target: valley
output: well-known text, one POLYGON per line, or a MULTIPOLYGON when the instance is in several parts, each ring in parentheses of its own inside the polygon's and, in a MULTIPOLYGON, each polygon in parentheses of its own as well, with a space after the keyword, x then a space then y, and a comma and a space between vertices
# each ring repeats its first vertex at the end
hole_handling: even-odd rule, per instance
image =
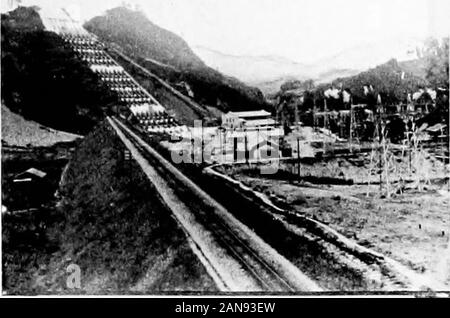
POLYGON ((191 46, 182 37, 153 23, 143 11, 123 4, 82 22, 65 9, 18 6, 2 15, 2 235, 3 294, 11 295, 318 295, 346 293, 369 294, 436 293, 450 288, 449 227, 449 129, 448 38, 430 40, 423 44, 416 39, 386 39, 374 45, 364 43, 313 63, 301 63, 276 55, 232 55, 202 46, 191 46), (77 288, 67 283, 68 268, 79 268, 81 277, 77 288), (390 52, 382 49, 391 42, 390 52))

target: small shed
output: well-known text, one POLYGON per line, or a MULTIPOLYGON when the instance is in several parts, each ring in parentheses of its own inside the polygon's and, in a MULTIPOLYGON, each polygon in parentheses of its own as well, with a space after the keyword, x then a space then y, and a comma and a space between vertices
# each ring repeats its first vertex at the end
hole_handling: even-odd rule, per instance
POLYGON ((52 196, 51 188, 47 173, 35 168, 30 168, 15 175, 12 179, 12 189, 21 199, 13 209, 20 209, 35 208, 48 201, 52 196))
POLYGON ((18 174, 14 177, 13 182, 15 183, 24 182, 28 182, 39 181, 44 180, 47 175, 47 173, 35 168, 29 168, 29 169, 18 174))

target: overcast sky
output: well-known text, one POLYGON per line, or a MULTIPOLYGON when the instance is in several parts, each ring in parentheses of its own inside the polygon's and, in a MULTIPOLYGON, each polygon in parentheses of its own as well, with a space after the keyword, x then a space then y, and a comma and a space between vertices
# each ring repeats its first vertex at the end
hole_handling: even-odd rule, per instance
MULTIPOLYGON (((226 53, 240 55, 279 55, 301 62, 309 62, 338 53, 343 50, 368 42, 380 41, 387 38, 421 38, 431 35, 441 37, 449 34, 450 22, 448 15, 450 11, 450 1, 445 0, 225 0, 130 0, 125 2, 139 5, 151 21, 181 36, 191 45, 200 45, 226 53)), ((86 20, 124 2, 123 0, 23 0, 22 3, 56 7, 61 6, 70 6, 73 12, 78 11, 81 19, 86 20)))

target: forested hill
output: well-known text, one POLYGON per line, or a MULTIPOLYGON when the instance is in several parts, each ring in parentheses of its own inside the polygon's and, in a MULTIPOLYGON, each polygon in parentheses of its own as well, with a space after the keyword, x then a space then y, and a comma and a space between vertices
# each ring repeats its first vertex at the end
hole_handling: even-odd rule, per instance
POLYGON ((116 96, 102 84, 97 75, 92 72, 86 64, 76 57, 73 51, 65 45, 63 39, 56 34, 45 30, 37 9, 33 7, 20 7, 15 10, 1 16, 1 44, 2 48, 1 61, 1 95, 2 103, 10 109, 28 119, 32 120, 49 127, 79 134, 86 134, 103 116, 102 109, 117 102, 116 96))
POLYGON ((163 63, 168 64, 177 68, 200 68, 206 66, 193 52, 186 42, 180 37, 156 25, 146 18, 144 14, 138 11, 132 11, 124 7, 120 7, 107 11, 105 16, 96 16, 84 25, 88 30, 92 31, 105 40, 115 42, 121 45, 123 49, 144 57, 150 57, 163 63))
MULTIPOLYGON (((407 94, 415 92, 420 88, 429 87, 439 91, 443 94, 448 94, 449 84, 449 38, 447 37, 440 40, 431 37, 425 41, 424 46, 419 51, 418 58, 413 60, 398 62, 394 58, 386 63, 354 76, 335 79, 333 83, 351 91, 354 97, 358 100, 364 99, 363 85, 372 85, 376 93, 380 93, 383 103, 397 103, 401 101, 406 101, 407 94)), ((438 108, 443 107, 448 108, 445 102, 437 101, 438 108)), ((320 88, 326 88, 325 84, 320 88)))
POLYGON ((344 106, 342 89, 348 92, 353 96, 353 104, 366 104, 374 108, 377 103, 379 94, 381 98, 381 103, 385 105, 395 105, 402 102, 407 102, 407 94, 413 94, 422 88, 431 88, 437 92, 434 109, 420 121, 431 125, 442 122, 448 123, 449 62, 448 55, 449 39, 445 38, 440 41, 436 39, 430 38, 423 49, 420 57, 414 60, 398 62, 395 58, 378 66, 353 76, 338 78, 329 83, 315 86, 312 80, 300 81, 290 81, 283 84, 275 97, 280 97, 281 103, 294 101, 296 96, 301 95, 305 98, 300 107, 306 109, 312 108, 314 103, 319 106, 324 106, 325 93, 331 86, 336 89, 327 91, 339 93, 332 93, 333 97, 327 98, 327 105, 329 109, 342 109, 344 106), (368 92, 364 92, 364 86, 368 87, 368 92))
POLYGON ((85 23, 85 28, 98 36, 101 40, 118 45, 126 54, 130 56, 143 66, 176 87, 180 87, 181 92, 187 96, 190 89, 192 99, 202 104, 215 107, 223 111, 256 109, 267 106, 263 96, 259 89, 247 86, 236 79, 228 77, 205 65, 201 59, 195 55, 186 42, 179 36, 152 23, 143 13, 123 7, 119 7, 107 11, 105 15, 96 17, 85 23), (187 90, 185 83, 189 86, 187 90))
MULTIPOLYGON (((395 103, 406 100, 407 94, 415 92, 419 88, 429 84, 425 78, 414 75, 411 71, 406 68, 401 66, 394 58, 386 63, 373 68, 354 76, 343 78, 338 78, 332 82, 333 84, 338 85, 352 92, 354 103, 365 102, 365 97, 363 87, 366 85, 372 85, 376 92, 380 93, 384 103, 395 103)), ((321 87, 325 89, 328 84, 321 87)))

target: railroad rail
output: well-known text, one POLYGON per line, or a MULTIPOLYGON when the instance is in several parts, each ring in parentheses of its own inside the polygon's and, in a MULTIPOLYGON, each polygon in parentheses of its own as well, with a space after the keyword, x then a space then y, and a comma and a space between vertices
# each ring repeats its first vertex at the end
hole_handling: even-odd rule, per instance
POLYGON ((173 213, 176 219, 200 253, 199 258, 222 291, 263 292, 278 292, 319 291, 320 287, 306 276, 295 266, 282 256, 255 234, 246 226, 235 218, 221 205, 197 186, 124 124, 115 118, 108 118, 109 122, 156 189, 164 202, 173 213))

